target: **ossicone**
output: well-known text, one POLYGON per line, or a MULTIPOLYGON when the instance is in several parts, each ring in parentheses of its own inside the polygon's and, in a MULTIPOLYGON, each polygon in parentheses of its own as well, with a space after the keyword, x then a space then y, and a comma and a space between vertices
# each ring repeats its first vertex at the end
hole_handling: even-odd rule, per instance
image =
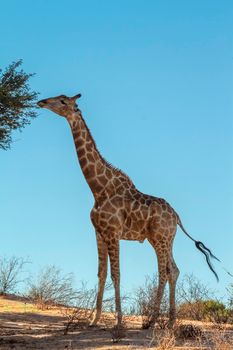
POLYGON ((75 101, 81 97, 81 93, 74 95, 71 99, 75 101))

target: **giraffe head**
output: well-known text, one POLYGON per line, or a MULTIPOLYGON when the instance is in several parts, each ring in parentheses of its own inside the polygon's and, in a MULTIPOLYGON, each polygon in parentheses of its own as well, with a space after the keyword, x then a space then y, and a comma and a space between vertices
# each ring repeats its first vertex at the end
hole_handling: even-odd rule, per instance
POLYGON ((58 96, 45 99, 38 101, 37 103, 39 107, 48 109, 61 116, 67 117, 69 115, 77 110, 77 107, 76 100, 81 97, 81 94, 78 94, 72 97, 68 97, 64 95, 60 95, 58 96))

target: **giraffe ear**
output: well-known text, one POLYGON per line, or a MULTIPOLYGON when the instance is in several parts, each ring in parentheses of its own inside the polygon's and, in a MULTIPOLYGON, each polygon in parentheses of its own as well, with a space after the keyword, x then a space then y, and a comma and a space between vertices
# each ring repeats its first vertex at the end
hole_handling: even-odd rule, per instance
POLYGON ((80 93, 76 95, 70 98, 74 101, 75 101, 81 97, 81 94, 80 93))

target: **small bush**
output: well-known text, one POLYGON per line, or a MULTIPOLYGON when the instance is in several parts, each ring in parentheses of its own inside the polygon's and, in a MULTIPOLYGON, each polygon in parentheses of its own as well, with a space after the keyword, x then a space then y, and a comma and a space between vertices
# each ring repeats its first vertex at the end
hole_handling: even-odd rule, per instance
POLYGON ((43 309, 53 305, 71 305, 77 296, 77 292, 73 289, 73 275, 71 274, 63 275, 60 269, 54 266, 48 266, 39 272, 37 280, 33 282, 29 282, 29 289, 27 294, 28 298, 37 304, 38 308, 43 309))
MULTIPOLYGON (((72 307, 60 307, 60 312, 66 319, 64 323, 65 327, 64 334, 68 334, 69 331, 71 331, 77 327, 84 327, 88 326, 93 318, 97 296, 97 285, 93 288, 88 288, 86 283, 82 281, 81 287, 77 290, 76 294, 75 299, 72 304, 72 307)), ((112 283, 106 283, 105 292, 107 292, 107 297, 103 299, 102 311, 107 312, 114 312, 115 297, 110 294, 113 290, 113 286, 112 283)), ((114 329, 113 331, 114 335, 116 333, 114 329)), ((104 317, 102 312, 102 314, 102 320, 104 317)))
POLYGON ((18 284, 25 281, 26 280, 22 278, 23 269, 26 264, 28 264, 28 261, 27 261, 22 258, 13 256, 9 258, 4 257, 0 259, 0 295, 4 295, 8 293, 15 292, 15 289, 18 284))
POLYGON ((212 299, 214 296, 214 292, 210 290, 210 288, 204 284, 193 275, 185 275, 183 279, 178 283, 177 288, 177 301, 179 306, 178 309, 178 314, 180 318, 190 319, 197 320, 203 320, 203 302, 212 299))
POLYGON ((126 337, 126 333, 124 324, 123 324, 120 326, 117 325, 109 329, 112 339, 113 343, 119 343, 122 339, 126 337))
POLYGON ((190 303, 185 303, 180 305, 179 308, 179 317, 181 318, 197 320, 209 321, 217 323, 226 323, 230 321, 231 314, 230 310, 226 308, 226 306, 222 303, 216 300, 206 300, 190 303))
POLYGON ((149 347, 151 347, 155 345, 156 343, 156 349, 161 350, 174 350, 175 345, 176 341, 175 335, 173 331, 167 328, 165 330, 161 330, 159 333, 158 330, 154 329, 153 332, 151 340, 149 344, 149 347))
POLYGON ((190 324, 179 325, 177 328, 175 333, 178 338, 185 339, 194 339, 198 338, 202 336, 202 331, 200 327, 190 324))
POLYGON ((230 310, 228 310, 224 304, 216 300, 208 300, 203 302, 203 317, 205 320, 214 322, 219 323, 227 323, 230 316, 230 310))
MULTIPOLYGON (((153 316, 154 312, 155 303, 157 294, 158 282, 158 278, 159 277, 155 276, 151 278, 147 276, 144 284, 136 289, 135 293, 134 302, 132 306, 131 305, 131 310, 134 310, 135 314, 142 316, 143 322, 142 328, 148 328, 148 320, 153 316)), ((167 315, 168 311, 168 298, 166 290, 165 290, 163 299, 161 305, 161 315, 167 315)), ((161 328, 164 329, 164 317, 159 317, 159 324, 161 324, 161 328)))
POLYGON ((64 335, 68 334, 68 332, 77 327, 89 325, 94 311, 94 307, 96 302, 97 292, 97 288, 88 289, 85 283, 83 282, 80 289, 77 291, 76 295, 75 300, 72 307, 63 307, 61 306, 60 310, 61 314, 65 317, 66 321, 64 323, 65 328, 64 329, 64 335))

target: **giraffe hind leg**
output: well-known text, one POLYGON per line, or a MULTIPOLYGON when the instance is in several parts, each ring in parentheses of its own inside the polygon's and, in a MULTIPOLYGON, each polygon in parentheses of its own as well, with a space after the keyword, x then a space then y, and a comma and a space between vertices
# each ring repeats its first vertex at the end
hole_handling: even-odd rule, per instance
POLYGON ((111 241, 111 243, 108 247, 108 252, 110 260, 111 274, 111 276, 113 283, 115 291, 115 295, 116 315, 116 325, 117 327, 121 327, 122 321, 121 300, 120 295, 120 276, 119 255, 119 240, 115 239, 117 240, 111 241))
POLYGON ((169 300, 170 304, 169 317, 169 328, 172 328, 175 322, 176 316, 176 306, 175 297, 176 285, 179 274, 179 270, 175 262, 171 252, 168 262, 168 273, 169 293, 169 300))
POLYGON ((150 317, 147 326, 146 324, 146 328, 151 326, 154 325, 157 320, 159 316, 160 311, 161 303, 163 296, 165 287, 168 280, 167 270, 168 258, 167 252, 163 242, 159 242, 154 239, 150 238, 149 241, 156 253, 158 262, 158 272, 159 278, 157 291, 154 303, 154 309, 153 313, 150 317))

